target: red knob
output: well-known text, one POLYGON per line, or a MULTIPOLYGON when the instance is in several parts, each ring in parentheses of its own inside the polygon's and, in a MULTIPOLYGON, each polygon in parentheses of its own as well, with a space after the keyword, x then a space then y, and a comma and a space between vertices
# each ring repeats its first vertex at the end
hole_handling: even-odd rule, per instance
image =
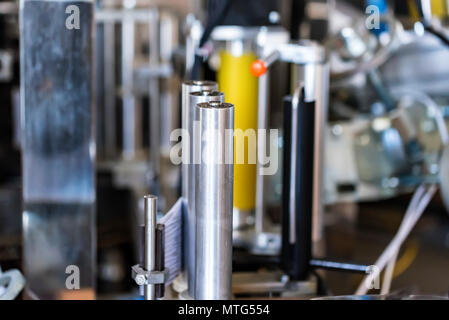
POLYGON ((264 61, 260 60, 256 60, 251 64, 250 69, 251 74, 255 76, 255 77, 259 77, 265 74, 267 70, 267 67, 264 61))

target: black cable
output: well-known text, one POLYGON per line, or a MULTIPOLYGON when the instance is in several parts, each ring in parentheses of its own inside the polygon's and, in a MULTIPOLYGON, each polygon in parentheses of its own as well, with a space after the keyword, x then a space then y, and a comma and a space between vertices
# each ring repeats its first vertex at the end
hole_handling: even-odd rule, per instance
POLYGON ((449 46, 449 39, 442 31, 436 30, 433 26, 424 24, 424 27, 427 32, 435 36, 436 37, 447 46, 449 46))
MULTIPOLYGON (((222 23, 228 12, 234 0, 220 0, 216 1, 210 1, 209 6, 210 10, 209 11, 209 15, 208 22, 199 43, 199 48, 203 47, 208 40, 212 32, 216 26, 222 23), (215 12, 215 14, 212 13, 215 12)), ((199 75, 199 71, 202 61, 202 57, 196 54, 190 77, 191 80, 197 80, 199 75)))

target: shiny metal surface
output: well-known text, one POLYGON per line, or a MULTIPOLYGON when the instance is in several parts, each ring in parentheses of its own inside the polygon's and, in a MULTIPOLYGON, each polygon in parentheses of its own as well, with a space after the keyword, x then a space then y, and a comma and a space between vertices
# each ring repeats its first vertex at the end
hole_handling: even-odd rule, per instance
POLYGON ((105 155, 104 156, 110 159, 115 157, 117 153, 116 141, 117 137, 116 118, 116 88, 115 65, 117 59, 115 53, 115 25, 112 23, 104 23, 104 59, 103 64, 104 72, 103 76, 104 86, 104 92, 108 94, 104 95, 105 112, 104 117, 104 150, 105 155))
MULTIPOLYGON (((206 90, 214 91, 218 90, 218 84, 213 81, 199 81, 194 80, 183 82, 182 87, 182 129, 186 132, 190 132, 190 129, 193 128, 193 113, 189 105, 190 101, 190 93, 195 92, 206 90)), ((188 160, 190 157, 190 152, 191 146, 188 146, 187 141, 183 139, 183 143, 182 147, 183 151, 182 158, 183 167, 182 174, 182 196, 186 199, 188 198, 187 193, 188 195, 188 160)))
MULTIPOLYGON (((196 214, 195 205, 195 197, 198 190, 195 185, 195 171, 200 159, 195 159, 193 148, 195 142, 194 138, 196 133, 197 127, 194 123, 191 127, 192 131, 189 130, 189 138, 190 154, 188 168, 188 191, 187 195, 188 213, 188 231, 187 229, 188 237, 188 243, 187 245, 189 253, 187 271, 188 269, 189 287, 189 293, 192 297, 194 295, 195 277, 195 241, 196 227, 195 218, 196 214)), ((200 103, 204 103, 213 101, 220 102, 224 102, 224 95, 222 92, 214 91, 200 91, 196 92, 192 92, 189 96, 189 105, 192 109, 193 119, 197 118, 195 117, 196 106, 200 103)))
MULTIPOLYGON (((193 80, 183 82, 182 87, 182 125, 183 133, 186 134, 193 131, 194 111, 190 106, 190 93, 195 92, 204 91, 202 90, 216 91, 218 87, 217 83, 212 81, 197 81, 193 80)), ((189 172, 190 154, 193 153, 191 140, 187 137, 183 137, 182 142, 182 192, 181 194, 188 204, 189 194, 189 172)), ((194 269, 195 261, 195 256, 190 252, 195 249, 190 249, 190 245, 194 240, 190 238, 194 233, 187 231, 194 227, 187 224, 184 242, 187 245, 184 249, 184 261, 187 261, 186 266, 189 284, 189 292, 192 297, 194 293, 193 288, 195 287, 194 283, 195 273, 194 269)))
MULTIPOLYGON (((157 203, 157 197, 152 195, 148 195, 144 197, 144 223, 145 221, 144 230, 144 269, 147 271, 155 271, 156 259, 156 225, 157 203)), ((144 294, 145 300, 155 300, 156 296, 155 285, 149 284, 144 286, 144 294)))
POLYGON ((135 38, 135 25, 133 19, 127 16, 123 20, 122 25, 121 40, 122 38, 121 57, 121 75, 123 102, 123 114, 122 127, 123 125, 122 138, 123 144, 122 157, 126 160, 132 160, 134 159, 139 148, 141 148, 141 132, 142 118, 139 113, 140 109, 139 108, 134 91, 134 78, 135 38))
POLYGON ((196 119, 200 121, 199 140, 194 144, 195 153, 197 147, 202 160, 195 174, 197 191, 196 196, 196 268, 195 299, 231 299, 232 267, 232 222, 233 200, 233 164, 234 142, 233 138, 234 118, 234 105, 225 103, 211 102, 197 105, 196 119))
MULTIPOLYGON (((258 130, 266 130, 268 125, 268 115, 269 111, 268 107, 269 101, 269 79, 270 75, 268 70, 266 73, 259 78, 258 85, 258 130)), ((256 190, 255 224, 255 229, 256 233, 262 233, 264 230, 264 175, 260 174, 264 166, 260 161, 257 161, 256 190)), ((258 141, 257 151, 259 155, 266 155, 266 141, 258 141)), ((273 56, 278 56, 275 52, 273 56)), ((259 140, 261 140, 259 136, 259 140)))
POLYGON ((305 98, 302 96, 304 88, 304 84, 300 83, 295 89, 294 93, 292 97, 292 115, 291 134, 291 146, 290 163, 291 167, 290 178, 290 197, 288 201, 289 211, 289 224, 290 228, 289 233, 289 240, 290 244, 294 244, 296 241, 296 191, 297 186, 296 179, 296 170, 298 166, 300 159, 297 159, 298 149, 298 143, 297 139, 298 135, 298 109, 300 101, 305 98))
POLYGON ((27 294, 42 299, 56 299, 75 298, 79 294, 85 294, 85 298, 94 298, 96 238, 95 227, 95 158, 93 86, 93 1, 20 1, 21 25, 21 91, 22 125, 23 239, 23 266, 27 283, 27 294), (77 5, 80 11, 80 29, 74 31, 66 27, 66 8, 72 4, 77 5), (71 277, 78 272, 78 281, 70 281, 71 277))
MULTIPOLYGON (((313 238, 315 242, 322 238, 322 217, 323 207, 322 203, 323 183, 323 160, 325 141, 325 132, 327 118, 329 93, 329 68, 325 48, 314 41, 305 40, 288 43, 281 43, 274 47, 270 47, 265 52, 265 56, 264 60, 267 66, 271 65, 277 60, 290 63, 292 64, 292 91, 294 91, 301 82, 304 87, 306 101, 315 101, 316 108, 315 139, 314 191, 313 194, 313 238)), ((257 202, 259 209, 256 208, 256 225, 258 230, 263 229, 261 219, 263 209, 261 209, 261 202, 262 193, 258 193, 260 198, 257 202)), ((259 80, 259 97, 267 96, 265 80, 262 76, 259 80)), ((258 188, 263 188, 263 180, 260 178, 258 182, 258 188)), ((265 108, 263 104, 259 100, 259 107, 265 108)))
MULTIPOLYGON (((159 79, 156 77, 150 77, 149 80, 148 90, 150 103, 149 108, 150 124, 149 133, 150 153, 149 157, 153 170, 156 174, 160 174, 160 139, 161 133, 160 96, 160 88, 159 79)), ((149 60, 148 62, 150 68, 157 68, 160 62, 159 55, 160 45, 159 20, 160 12, 156 10, 150 11, 148 25, 149 60)))

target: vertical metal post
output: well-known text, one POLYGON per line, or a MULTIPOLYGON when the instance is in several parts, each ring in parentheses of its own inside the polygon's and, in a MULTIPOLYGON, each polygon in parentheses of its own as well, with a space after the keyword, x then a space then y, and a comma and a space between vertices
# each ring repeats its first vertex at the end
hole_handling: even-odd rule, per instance
MULTIPOLYGON (((150 135, 149 139, 150 147, 150 159, 154 174, 158 175, 160 171, 160 130, 161 126, 160 121, 160 109, 159 78, 155 77, 151 77, 149 81, 149 95, 150 107, 149 111, 150 121, 150 135)), ((149 14, 149 67, 158 68, 160 62, 159 45, 160 40, 159 37, 159 11, 154 9, 150 9, 149 14)))
MULTIPOLYGON (((160 123, 164 124, 160 129, 160 149, 163 157, 168 157, 171 149, 170 136, 173 130, 179 128, 180 122, 181 109, 179 101, 179 79, 177 75, 173 75, 168 78, 161 79, 160 88, 160 123)), ((175 16, 166 12, 162 11, 159 18, 159 49, 160 53, 159 62, 161 66, 170 65, 173 53, 179 45, 179 21, 175 16)))
POLYGON ((324 183, 323 179, 325 142, 325 135, 327 122, 328 112, 329 86, 329 63, 323 63, 315 66, 315 73, 316 71, 314 96, 315 104, 315 153, 314 176, 313 209, 312 238, 314 242, 317 242, 323 238, 323 230, 324 226, 323 217, 324 212, 323 199, 323 187, 324 183))
POLYGON ((135 26, 131 15, 126 12, 122 24, 122 32, 121 37, 122 43, 121 72, 123 104, 123 127, 122 138, 123 142, 122 153, 123 158, 127 160, 131 160, 135 157, 137 150, 137 134, 136 101, 133 89, 133 78, 134 66, 133 66, 135 51, 134 53, 135 37, 135 26))
POLYGON ((110 159, 116 156, 116 95, 115 72, 115 22, 104 22, 104 90, 104 99, 105 109, 104 116, 105 154, 107 159, 110 159))
MULTIPOLYGON (((147 271, 155 271, 156 253, 156 225, 157 203, 157 197, 152 195, 148 195, 144 197, 144 206, 145 232, 144 237, 145 241, 144 252, 144 269, 147 271)), ((155 285, 150 284, 145 286, 144 293, 145 300, 156 300, 156 294, 155 285)))
MULTIPOLYGON (((269 71, 268 71, 259 78, 258 87, 258 130, 267 130, 267 122, 269 95, 269 71)), ((261 234, 263 231, 264 207, 264 175, 260 174, 263 164, 258 160, 262 158, 258 156, 257 163, 256 186, 256 199, 255 222, 255 226, 256 234, 261 234)), ((257 149, 258 155, 264 156, 266 152, 266 141, 260 141, 259 142, 260 138, 258 134, 258 145, 257 149)))
MULTIPOLYGON (((184 132, 191 132, 193 129, 193 111, 190 105, 190 93, 194 92, 203 91, 218 91, 218 84, 213 81, 197 81, 193 80, 183 82, 182 87, 182 128, 184 132)), ((188 195, 188 163, 190 156, 191 147, 185 138, 184 140, 183 138, 182 147, 183 152, 182 157, 182 195, 187 201, 188 195)))
MULTIPOLYGON (((191 297, 194 297, 196 255, 195 254, 195 245, 196 223, 195 218, 196 214, 195 203, 195 197, 198 190, 195 185, 195 175, 198 159, 195 158, 194 150, 196 141, 195 142, 196 127, 194 123, 189 132, 190 152, 188 170, 189 168, 188 177, 188 192, 187 196, 188 210, 188 241, 189 259, 188 276, 189 286, 188 290, 191 297)), ((211 101, 224 102, 224 95, 222 92, 214 91, 199 91, 197 92, 192 92, 189 97, 189 105, 193 112, 192 123, 196 118, 196 106, 200 103, 213 102, 211 101)))
POLYGON ((196 118, 200 127, 198 139, 194 144, 194 148, 198 147, 201 161, 195 173, 197 191, 195 204, 196 214, 196 266, 195 299, 230 299, 232 286, 232 223, 233 201, 233 165, 234 143, 233 137, 234 125, 234 108, 233 104, 215 102, 197 104, 196 118))
MULTIPOLYGON (((165 267, 165 224, 157 224, 156 231, 156 248, 155 267, 156 271, 164 271, 165 267)), ((155 294, 157 299, 163 299, 165 292, 165 284, 157 284, 155 287, 155 294)))
MULTIPOLYGON (((193 132, 194 111, 190 105, 190 94, 193 92, 197 92, 205 90, 210 91, 216 91, 218 87, 217 83, 212 81, 185 81, 182 85, 182 124, 183 134, 193 132)), ((195 232, 194 217, 195 212, 191 212, 188 216, 184 242, 185 243, 184 254, 184 262, 187 272, 189 293, 192 298, 194 294, 195 265, 194 246, 194 237, 195 232)), ((192 153, 193 156, 191 137, 185 135, 182 139, 182 196, 188 204, 189 194, 189 181, 195 177, 190 177, 189 166, 192 153)))

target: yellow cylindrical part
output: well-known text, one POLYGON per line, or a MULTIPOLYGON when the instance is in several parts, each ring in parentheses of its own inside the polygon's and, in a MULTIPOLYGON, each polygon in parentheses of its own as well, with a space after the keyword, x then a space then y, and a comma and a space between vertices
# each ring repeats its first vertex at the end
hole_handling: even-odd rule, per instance
POLYGON ((414 21, 418 21, 420 17, 418 8, 417 8, 415 0, 407 0, 407 4, 409 11, 410 16, 411 16, 414 21))
POLYGON ((244 53, 238 56, 224 50, 220 54, 220 66, 217 76, 220 91, 224 92, 226 101, 235 105, 234 116, 234 127, 235 131, 234 144, 234 208, 241 211, 250 211, 255 209, 256 183, 256 177, 257 169, 256 165, 257 153, 257 103, 258 79, 250 73, 250 65, 258 57, 253 53, 244 53))
MULTIPOLYGON (((434 17, 443 18, 448 16, 449 11, 448 4, 448 0, 430 0, 431 10, 432 10, 432 14, 434 17)), ((413 0, 407 0, 408 9, 411 16, 415 21, 419 21, 419 13, 417 5, 416 7, 416 2, 413 0)))
POLYGON ((431 4, 432 12, 433 16, 440 18, 447 16, 447 5, 446 1, 448 0, 431 0, 431 4))

